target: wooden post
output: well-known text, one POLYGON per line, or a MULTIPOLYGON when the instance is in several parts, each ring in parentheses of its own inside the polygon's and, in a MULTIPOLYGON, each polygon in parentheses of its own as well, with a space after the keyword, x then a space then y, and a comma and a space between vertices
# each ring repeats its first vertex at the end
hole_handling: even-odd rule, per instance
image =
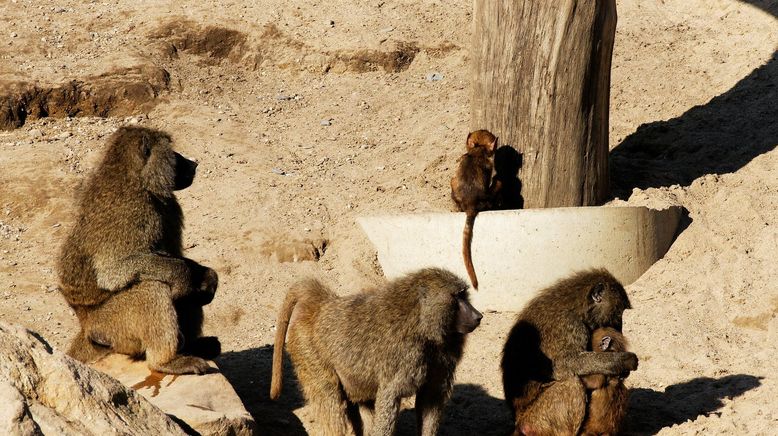
POLYGON ((526 207, 584 206, 601 204, 608 196, 608 153, 610 78, 611 62, 617 17, 615 0, 474 0, 474 23, 472 47, 472 129, 488 129, 500 138, 500 143, 511 145, 523 154, 523 164, 519 176, 523 184, 522 193, 526 207))

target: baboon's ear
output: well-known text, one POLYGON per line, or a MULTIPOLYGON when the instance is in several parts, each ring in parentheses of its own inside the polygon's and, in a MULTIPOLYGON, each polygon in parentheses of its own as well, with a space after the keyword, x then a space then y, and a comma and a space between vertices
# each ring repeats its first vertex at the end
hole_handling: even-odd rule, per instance
POLYGON ((600 347, 601 351, 606 351, 609 349, 612 339, 610 336, 605 336, 601 339, 600 343, 600 347))
POLYGON ((471 132, 467 135, 466 144, 466 145, 468 149, 473 147, 472 136, 473 136, 473 132, 471 132))
POLYGON ((148 135, 142 135, 141 138, 141 151, 144 158, 147 159, 150 157, 151 153, 152 146, 152 142, 148 135))
POLYGON ((602 283, 598 283, 590 290, 590 297, 594 303, 598 304, 602 302, 603 296, 605 289, 605 285, 602 283))
POLYGON ((495 137, 493 141, 489 144, 490 151, 492 152, 496 151, 498 144, 498 137, 495 137))

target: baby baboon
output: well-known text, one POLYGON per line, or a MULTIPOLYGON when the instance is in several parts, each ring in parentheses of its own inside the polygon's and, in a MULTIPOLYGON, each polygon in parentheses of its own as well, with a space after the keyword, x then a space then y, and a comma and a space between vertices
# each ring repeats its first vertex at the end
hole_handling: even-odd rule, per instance
POLYGON ((588 351, 592 331, 602 327, 610 327, 621 331, 623 311, 631 307, 623 286, 604 268, 574 274, 542 291, 523 309, 509 335, 504 348, 501 365, 506 400, 516 415, 516 435, 574 435, 578 433, 584 419, 587 401, 585 388, 579 377, 594 374, 610 376, 624 376, 637 368, 637 356, 629 352, 600 352, 588 351))
MULTIPOLYGON (((620 427, 627 410, 628 402, 628 390, 624 384, 622 377, 606 376, 599 374, 592 374, 581 377, 586 388, 592 390, 589 403, 587 416, 583 426, 582 435, 615 435, 619 433, 620 427)), ((622 352, 627 351, 627 342, 624 336, 613 328, 601 328, 593 331, 591 343, 592 350, 596 352, 622 352)))
POLYGON ((122 127, 112 136, 102 161, 87 181, 81 194, 78 217, 62 248, 58 264, 58 272, 63 296, 76 313, 81 329, 70 347, 69 354, 80 361, 90 362, 111 351, 133 355, 145 355, 150 367, 161 372, 176 373, 202 373, 208 369, 208 363, 200 357, 212 358, 219 354, 220 346, 216 338, 200 337, 203 318, 202 306, 213 300, 219 278, 214 271, 182 256, 181 235, 184 217, 173 191, 191 186, 197 165, 172 150, 170 137, 162 132, 142 127, 122 127), (196 354, 202 357, 179 355, 179 351, 196 354))
POLYGON ((316 421, 325 435, 344 435, 362 426, 348 413, 358 405, 374 409, 372 435, 392 435, 402 398, 416 394, 417 433, 428 436, 436 434, 444 405, 452 390, 454 372, 462 353, 466 335, 478 326, 482 316, 468 301, 468 285, 449 271, 431 268, 421 270, 390 282, 379 289, 341 298, 316 280, 303 281, 290 289, 279 313, 274 350, 270 398, 275 399, 280 395, 282 384, 282 359, 285 336, 289 328, 289 354, 306 398, 316 406, 316 421))
POLYGON ((491 208, 491 179, 494 166, 492 158, 497 147, 498 138, 486 130, 477 130, 469 134, 466 141, 467 151, 464 155, 460 157, 457 173, 451 180, 451 196, 459 211, 466 212, 466 221, 463 232, 463 255, 465 266, 474 289, 478 290, 478 283, 471 256, 471 246, 474 222, 478 213, 491 208))

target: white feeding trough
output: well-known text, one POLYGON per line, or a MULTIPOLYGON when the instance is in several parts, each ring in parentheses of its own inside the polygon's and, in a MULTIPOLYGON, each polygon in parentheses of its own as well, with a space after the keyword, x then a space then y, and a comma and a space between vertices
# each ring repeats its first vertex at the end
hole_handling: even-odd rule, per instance
MULTIPOLYGON (((573 272, 585 269, 605 267, 625 285, 632 283, 666 253, 677 231, 682 212, 680 207, 655 210, 642 207, 573 207, 481 212, 475 222, 472 249, 473 262, 479 281, 479 291, 471 291, 471 300, 478 310, 519 311, 538 291, 573 272)), ((377 250, 379 261, 386 276, 391 279, 424 267, 440 267, 453 271, 466 280, 467 276, 462 257, 462 232, 465 220, 465 213, 428 213, 405 215, 362 217, 357 220, 377 250)))

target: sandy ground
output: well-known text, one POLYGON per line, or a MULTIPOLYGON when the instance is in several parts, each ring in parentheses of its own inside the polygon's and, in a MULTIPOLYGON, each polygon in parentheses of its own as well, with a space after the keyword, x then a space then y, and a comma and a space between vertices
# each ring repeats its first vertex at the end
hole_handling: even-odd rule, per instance
MULTIPOLYGON (((183 153, 200 161, 200 174, 192 187, 178 195, 186 215, 185 245, 189 256, 215 268, 222 278, 218 296, 207 309, 207 332, 221 336, 225 352, 217 361, 257 421, 260 434, 300 435, 315 425, 291 376, 280 402, 268 401, 268 387, 276 308, 289 284, 303 276, 317 276, 344 294, 382 281, 374 250, 354 222, 362 214, 449 210, 448 184, 469 120, 468 48, 471 1, 395 0, 354 2, 286 0, 175 2, 137 1, 77 2, 6 0, 0 6, 0 98, 28 89, 28 98, 54 98, 45 93, 75 79, 76 95, 119 95, 118 100, 83 101, 62 95, 86 114, 109 116, 27 118, 18 129, 0 133, 0 318, 36 329, 53 344, 63 348, 76 329, 76 320, 56 290, 55 255, 72 221, 74 192, 98 157, 108 135, 122 123, 133 122, 170 131, 183 153), (295 239, 328 240, 325 253, 318 262, 280 263, 264 254, 265 243, 295 239), (443 80, 426 80, 435 71, 443 80)), ((664 258, 628 289, 635 309, 626 313, 625 330, 642 362, 627 382, 633 390, 627 428, 633 434, 776 434, 778 427, 778 319, 778 271, 774 267, 778 249, 778 86, 778 0, 621 0, 614 60, 610 134, 615 202, 656 206, 678 203, 689 211, 689 223, 664 258)), ((487 313, 481 327, 471 335, 441 434, 506 434, 512 424, 503 404, 498 365, 502 344, 516 314, 487 313)), ((401 434, 413 434, 413 412, 406 409, 401 416, 401 434)))

